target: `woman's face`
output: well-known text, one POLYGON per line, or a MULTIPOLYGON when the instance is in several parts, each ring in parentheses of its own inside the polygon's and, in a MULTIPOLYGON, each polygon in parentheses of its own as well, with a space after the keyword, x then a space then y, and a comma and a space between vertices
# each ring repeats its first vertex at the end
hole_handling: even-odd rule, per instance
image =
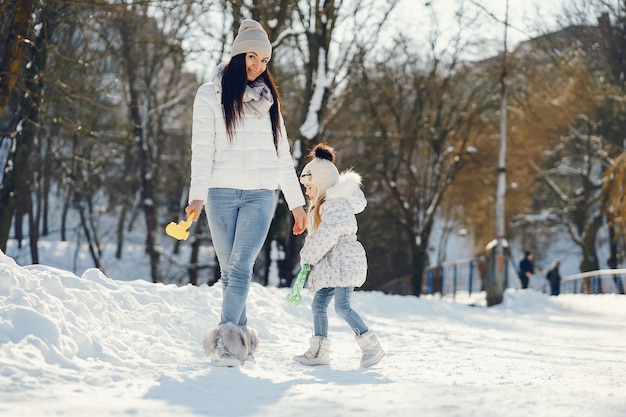
POLYGON ((260 52, 248 52, 245 59, 246 65, 247 80, 252 81, 256 80, 262 73, 266 71, 267 67, 270 57, 260 52))
POLYGON ((307 184, 309 185, 305 185, 305 192, 310 201, 314 201, 316 198, 318 194, 318 188, 317 186, 312 184, 307 184))

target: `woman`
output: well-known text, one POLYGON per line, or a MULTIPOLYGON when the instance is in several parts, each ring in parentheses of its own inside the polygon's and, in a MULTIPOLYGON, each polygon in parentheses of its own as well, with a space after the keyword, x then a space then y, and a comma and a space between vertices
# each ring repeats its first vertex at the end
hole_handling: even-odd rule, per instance
POLYGON ((305 202, 296 174, 280 109, 278 92, 267 67, 272 50, 267 34, 258 22, 249 19, 242 22, 232 47, 230 61, 218 67, 212 81, 199 87, 195 98, 193 116, 191 174, 189 204, 185 211, 196 220, 205 206, 211 235, 221 270, 223 296, 220 323, 205 338, 204 349, 217 366, 253 366, 258 337, 255 331, 247 326, 246 301, 255 261, 266 238, 276 205, 276 190, 280 188, 294 217, 293 234, 301 234, 306 228, 306 214, 303 208, 305 202))

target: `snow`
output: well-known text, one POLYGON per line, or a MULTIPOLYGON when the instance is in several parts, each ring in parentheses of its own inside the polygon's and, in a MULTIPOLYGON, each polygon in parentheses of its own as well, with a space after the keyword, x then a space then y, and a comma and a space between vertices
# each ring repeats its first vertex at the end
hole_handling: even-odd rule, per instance
POLYGON ((484 296, 447 298, 387 295, 377 292, 355 291, 352 304, 379 338, 388 355, 375 368, 359 369, 360 352, 347 325, 330 310, 331 366, 306 368, 290 359, 305 350, 312 325, 309 306, 312 294, 305 290, 301 306, 289 306, 284 298, 290 290, 252 284, 248 301, 249 325, 259 330, 260 342, 255 370, 212 367, 201 346, 205 332, 218 323, 221 300, 220 286, 182 286, 155 284, 142 280, 115 280, 92 268, 79 275, 47 265, 20 265, 0 251, 0 417, 73 416, 250 416, 391 416, 450 417, 454 416, 615 417, 626 415, 626 303, 623 295, 565 295, 550 297, 533 290, 507 290, 503 304, 484 308, 484 296))

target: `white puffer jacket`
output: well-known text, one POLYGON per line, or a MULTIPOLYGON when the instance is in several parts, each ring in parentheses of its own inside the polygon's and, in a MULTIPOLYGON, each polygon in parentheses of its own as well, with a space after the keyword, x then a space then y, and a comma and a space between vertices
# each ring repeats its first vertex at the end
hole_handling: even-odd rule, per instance
POLYGON ((290 210, 305 204, 301 187, 296 174, 282 115, 280 115, 281 132, 277 151, 274 145, 269 112, 260 118, 248 113, 244 113, 242 119, 238 122, 231 143, 227 136, 221 101, 221 65, 211 82, 200 86, 195 97, 193 111, 191 174, 189 201, 198 200, 206 201, 208 188, 230 188, 248 190, 259 189, 282 190, 290 210))
MULTIPOLYGON (((326 200, 320 208, 321 222, 316 230, 312 231, 310 226, 303 248, 300 253, 301 263, 307 263, 312 266, 307 286, 314 291, 328 287, 360 287, 365 282, 367 273, 367 262, 365 250, 357 238, 358 225, 355 215, 363 211, 368 203, 360 187, 361 181, 360 175, 351 171, 347 171, 340 174, 338 183, 326 191, 326 200)), ((312 217, 308 225, 312 225, 312 217)))

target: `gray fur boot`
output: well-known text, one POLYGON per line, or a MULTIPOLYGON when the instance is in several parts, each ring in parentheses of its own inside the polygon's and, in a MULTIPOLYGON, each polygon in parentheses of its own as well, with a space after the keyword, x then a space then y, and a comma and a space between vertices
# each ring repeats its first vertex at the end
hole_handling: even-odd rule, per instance
POLYGON ((359 345, 362 351, 362 358, 360 362, 360 367, 365 368, 370 367, 376 364, 384 357, 385 353, 379 343, 376 336, 373 332, 369 331, 364 334, 356 337, 355 338, 359 345))
POLYGON ((251 328, 250 329, 247 325, 242 327, 245 336, 247 341, 248 349, 248 353, 246 359, 241 363, 245 368, 252 369, 256 363, 255 359, 254 354, 258 346, 259 341, 257 331, 251 328))
POLYGON ((211 362, 218 366, 239 366, 248 357, 248 341, 243 329, 243 327, 238 326, 233 323, 227 322, 220 325, 208 333, 204 340, 204 349, 207 355, 211 357, 211 362))
POLYGON ((330 346, 330 339, 322 336, 314 336, 309 339, 310 348, 304 354, 296 356, 293 359, 298 362, 308 366, 325 365, 329 365, 330 361, 330 356, 329 352, 330 346))

